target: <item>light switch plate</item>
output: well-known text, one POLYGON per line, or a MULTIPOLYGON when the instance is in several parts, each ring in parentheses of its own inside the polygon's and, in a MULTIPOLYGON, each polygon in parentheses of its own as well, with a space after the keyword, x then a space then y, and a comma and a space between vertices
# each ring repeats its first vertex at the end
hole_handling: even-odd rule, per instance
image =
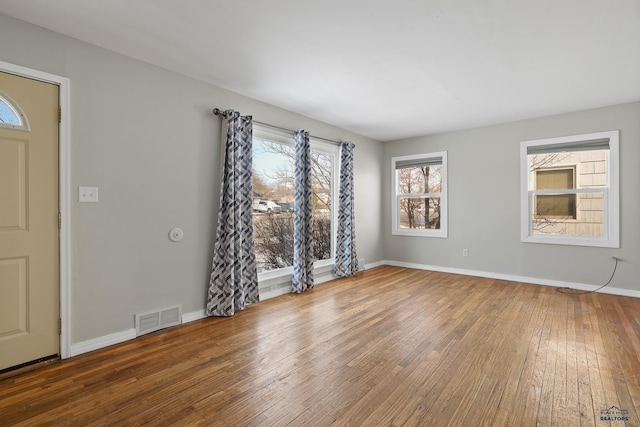
POLYGON ((98 201, 98 188, 96 187, 79 187, 79 202, 90 202, 97 203, 98 201))

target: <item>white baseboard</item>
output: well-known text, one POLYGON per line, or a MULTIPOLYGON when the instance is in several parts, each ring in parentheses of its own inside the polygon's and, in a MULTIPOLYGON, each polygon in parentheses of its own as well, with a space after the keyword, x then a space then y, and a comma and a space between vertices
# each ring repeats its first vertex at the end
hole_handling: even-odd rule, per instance
MULTIPOLYGON (((260 292, 260 300, 262 301, 266 300, 290 293, 291 293, 291 283, 290 279, 286 279, 288 280, 282 282, 273 284, 270 286, 263 288, 260 292), (264 289, 270 289, 267 291, 264 289)), ((332 273, 325 274, 315 277, 314 281, 314 285, 318 285, 338 278, 336 275, 332 273)))
POLYGON ((136 332, 135 327, 131 329, 114 333, 100 337, 70 345, 70 357, 76 356, 85 353, 112 345, 127 341, 136 337, 136 332))
MULTIPOLYGON (((403 262, 390 260, 383 260, 377 262, 366 264, 364 269, 370 269, 384 265, 388 265, 416 269, 487 278, 556 287, 567 287, 580 290, 593 291, 599 287, 594 285, 514 275, 464 269, 403 262)), ((127 330, 92 339, 71 345, 70 353, 71 357, 136 338, 136 332, 133 328, 127 330)), ((618 288, 605 287, 597 292, 640 298, 640 291, 618 288)), ((260 294, 261 300, 265 300, 292 292, 288 284, 260 294)), ((182 314, 182 322, 187 323, 207 317, 204 309, 182 314)), ((316 279, 316 285, 335 279, 336 275, 325 275, 316 279)))
POLYGON ((326 275, 318 278, 314 280, 314 284, 316 285, 320 284, 325 283, 338 278, 339 277, 334 274, 329 274, 331 275, 326 275))
MULTIPOLYGON (((556 287, 566 287, 579 290, 590 291, 596 290, 599 286, 595 285, 538 278, 515 275, 463 269, 402 262, 390 260, 386 260, 376 264, 383 265, 388 265, 409 268, 441 272, 502 280, 556 287)), ((640 298, 640 291, 611 287, 604 287, 597 292, 616 295, 640 298)))
POLYGON ((272 286, 269 291, 264 292, 260 292, 260 300, 262 301, 273 298, 290 293, 291 293, 291 286, 289 283, 289 285, 278 287, 274 287, 272 286))
POLYGON ((382 260, 384 261, 373 262, 375 263, 369 263, 365 265, 365 270, 375 268, 383 265, 387 265, 389 262, 390 261, 386 261, 382 260))
POLYGON ((182 323, 187 323, 201 319, 205 318, 207 316, 204 309, 200 310, 198 310, 193 312, 187 313, 183 313, 182 318, 182 323))
MULTIPOLYGON (((117 344, 136 338, 136 332, 135 327, 131 329, 114 333, 100 337, 77 343, 71 345, 69 357, 73 357, 85 353, 103 348, 112 345, 117 344)), ((204 309, 188 313, 183 313, 182 318, 182 323, 186 323, 206 317, 204 309)))

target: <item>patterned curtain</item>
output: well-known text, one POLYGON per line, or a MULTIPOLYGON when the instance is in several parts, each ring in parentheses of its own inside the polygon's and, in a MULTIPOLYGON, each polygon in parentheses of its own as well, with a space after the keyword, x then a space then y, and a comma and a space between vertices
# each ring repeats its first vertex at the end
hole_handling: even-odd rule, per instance
POLYGON ((354 144, 348 141, 344 141, 341 145, 340 180, 336 253, 335 268, 335 274, 340 277, 345 277, 354 274, 358 271, 358 264, 356 251, 355 234, 354 191, 353 160, 353 152, 354 144))
POLYGON ((252 215, 252 116, 241 117, 239 113, 229 109, 224 114, 223 130, 226 125, 226 138, 224 152, 224 162, 217 231, 206 313, 211 316, 230 316, 252 303, 259 301, 257 273, 253 236, 252 215))
POLYGON ((309 136, 308 132, 298 130, 294 135, 296 148, 294 215, 294 254, 292 284, 292 291, 300 293, 314 286, 313 275, 313 245, 312 191, 311 174, 311 154, 309 136))

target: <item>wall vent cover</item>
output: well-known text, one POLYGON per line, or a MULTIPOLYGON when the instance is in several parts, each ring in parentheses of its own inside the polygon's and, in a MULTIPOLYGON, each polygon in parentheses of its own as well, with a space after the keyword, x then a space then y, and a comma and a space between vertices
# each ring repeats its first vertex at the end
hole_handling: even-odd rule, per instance
POLYGON ((155 311, 135 314, 136 336, 142 335, 169 327, 181 324, 182 312, 181 304, 176 306, 170 307, 155 311))

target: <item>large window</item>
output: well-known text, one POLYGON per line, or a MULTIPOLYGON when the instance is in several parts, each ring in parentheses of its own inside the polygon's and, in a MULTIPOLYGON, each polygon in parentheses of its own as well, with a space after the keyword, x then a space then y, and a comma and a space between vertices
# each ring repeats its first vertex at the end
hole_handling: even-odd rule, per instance
POLYGON ((396 157, 392 157, 392 233, 400 235, 439 237, 447 238, 447 184, 446 180, 447 152, 434 153, 396 157))
POLYGON ((528 242, 609 247, 619 247, 618 194, 618 130, 581 135, 521 142, 522 220, 522 241, 528 242))
MULTIPOLYGON (((288 274, 292 270, 293 260, 294 193, 295 147, 293 135, 254 125, 253 138, 253 214, 254 236, 258 271, 263 278, 265 272, 272 272, 268 275, 288 274)), ((318 266, 332 263, 334 257, 335 215, 337 206, 336 181, 338 147, 315 140, 311 136, 313 232, 314 260, 318 266)))

